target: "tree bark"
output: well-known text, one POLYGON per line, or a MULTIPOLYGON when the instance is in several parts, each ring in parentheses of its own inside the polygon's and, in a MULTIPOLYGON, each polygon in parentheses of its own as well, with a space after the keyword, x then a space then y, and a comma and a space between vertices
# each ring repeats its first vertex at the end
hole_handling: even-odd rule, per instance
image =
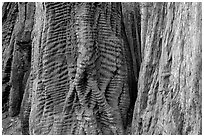
MULTIPOLYGON (((43 3, 12 3, 4 3, 2 10, 2 102, 3 114, 9 111, 10 117, 21 117, 18 122, 21 127, 20 134, 137 134, 141 135, 150 134, 202 134, 202 64, 202 8, 201 3, 43 3)), ((18 134, 7 127, 3 127, 7 134, 18 134)), ((15 129, 15 123, 11 127, 15 129)))
POLYGON ((133 5, 132 10, 124 13, 124 9, 129 5, 118 3, 17 3, 11 3, 17 5, 18 8, 16 21, 13 33, 13 40, 10 41, 14 43, 13 49, 13 60, 10 66, 13 69, 10 71, 11 77, 11 90, 5 91, 10 93, 9 98, 9 113, 11 117, 17 116, 21 110, 20 114, 22 131, 23 134, 129 134, 132 119, 133 109, 136 97, 136 80, 139 74, 140 58, 135 58, 135 54, 140 54, 139 45, 139 28, 137 18, 133 12, 136 11, 139 13, 139 8, 133 5), (125 21, 131 22, 131 26, 124 25, 125 21), (131 31, 133 27, 137 30, 131 31), (136 48, 133 44, 137 44, 136 48))
POLYGON ((202 80, 202 53, 202 23, 201 25, 202 16, 201 3, 144 3, 142 9, 142 22, 143 36, 142 40, 143 54, 138 83, 138 96, 135 105, 133 122, 132 123, 132 133, 135 134, 202 134, 202 90, 201 86, 202 80))

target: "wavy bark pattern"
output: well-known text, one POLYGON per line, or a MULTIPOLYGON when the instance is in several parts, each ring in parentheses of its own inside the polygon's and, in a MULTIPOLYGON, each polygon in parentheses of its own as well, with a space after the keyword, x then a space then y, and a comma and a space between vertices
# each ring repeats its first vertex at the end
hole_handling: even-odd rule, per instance
POLYGON ((2 9, 2 46, 3 54, 2 63, 3 73, 2 82, 3 86, 2 90, 3 114, 2 122, 3 134, 31 134, 35 135, 42 134, 113 134, 202 134, 202 92, 201 87, 202 75, 202 38, 202 8, 201 3, 99 3, 85 3, 77 2, 73 3, 49 2, 37 3, 20 2, 16 3, 4 3, 2 9))
MULTIPOLYGON (((30 83, 28 87, 26 100, 30 100, 31 107, 29 119, 29 130, 24 133, 37 134, 125 134, 127 126, 126 120, 130 104, 130 99, 127 77, 128 73, 124 38, 121 34, 122 32, 121 21, 121 7, 120 3, 36 3, 35 22, 33 32, 33 36, 30 83)), ((26 125, 27 117, 23 125, 26 125)), ((28 106, 25 110, 29 110, 28 106)))

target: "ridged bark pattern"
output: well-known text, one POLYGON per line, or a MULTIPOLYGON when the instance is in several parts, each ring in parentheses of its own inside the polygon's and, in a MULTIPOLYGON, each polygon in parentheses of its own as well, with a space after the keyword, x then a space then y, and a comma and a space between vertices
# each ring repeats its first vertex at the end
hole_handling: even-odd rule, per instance
POLYGON ((24 101, 30 106, 23 105, 24 110, 30 110, 30 115, 24 114, 23 127, 29 124, 29 132, 26 128, 24 133, 37 134, 127 134, 126 129, 131 124, 126 121, 129 110, 131 98, 128 77, 127 51, 124 49, 128 46, 122 33, 126 27, 121 27, 122 19, 121 3, 36 3, 34 28, 32 33, 33 39, 32 43, 31 70, 29 79, 30 81, 27 85, 24 101))
POLYGON ((12 3, 3 3, 2 11, 2 98, 3 116, 2 120, 3 134, 59 135, 76 134, 74 135, 119 134, 202 134, 202 93, 201 89, 202 75, 202 8, 201 3, 112 3, 96 2, 92 3, 84 2, 40 2, 34 3, 24 2, 12 3))

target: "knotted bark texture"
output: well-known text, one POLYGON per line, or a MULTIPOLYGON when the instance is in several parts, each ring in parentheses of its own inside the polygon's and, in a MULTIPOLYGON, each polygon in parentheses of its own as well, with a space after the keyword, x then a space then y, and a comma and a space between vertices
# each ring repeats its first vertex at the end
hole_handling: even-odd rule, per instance
POLYGON ((201 3, 142 3, 142 9, 141 7, 142 15, 142 55, 143 55, 141 67, 139 75, 138 86, 138 96, 135 105, 134 115, 132 125, 132 133, 135 134, 202 134, 202 90, 201 86, 202 82, 201 80, 202 72, 202 45, 201 41, 202 27, 202 18, 201 3))

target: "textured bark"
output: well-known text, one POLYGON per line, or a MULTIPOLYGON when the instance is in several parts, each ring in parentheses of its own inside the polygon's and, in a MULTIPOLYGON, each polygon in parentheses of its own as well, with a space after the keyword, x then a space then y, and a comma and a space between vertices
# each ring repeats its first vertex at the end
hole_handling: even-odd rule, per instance
MULTIPOLYGON (((201 3, 46 3, 4 3, 2 10, 2 75, 3 113, 9 111, 9 115, 15 119, 21 118, 18 125, 13 124, 13 128, 21 126, 21 134, 144 134, 202 134, 202 96, 201 91, 202 53, 202 24, 201 3)), ((11 134, 18 134, 11 131, 11 134)))
POLYGON ((13 60, 14 36, 12 35, 14 30, 14 27, 16 22, 18 10, 17 8, 17 4, 15 3, 4 3, 3 7, 1 8, 3 9, 2 12, 2 104, 3 112, 7 110, 8 110, 9 95, 11 86, 10 77, 12 60, 13 60))
POLYGON ((3 35, 2 34, 3 46, 3 64, 3 90, 2 88, 3 94, 3 105, 4 103, 3 109, 7 110, 8 108, 6 104, 8 104, 8 99, 9 101, 9 111, 10 116, 15 116, 19 114, 20 110, 21 103, 23 96, 26 83, 29 73, 30 65, 31 43, 31 34, 33 22, 33 16, 34 12, 32 10, 32 5, 35 3, 5 3, 3 7, 3 31, 2 29, 3 35))
POLYGON ((201 3, 144 3, 142 9, 142 33, 143 37, 142 39, 143 55, 138 84, 138 96, 135 105, 134 116, 132 126, 132 134, 202 134, 202 90, 201 86, 202 66, 202 44, 201 42, 202 26, 201 22, 202 18, 201 3))
POLYGON ((12 42, 14 43, 13 52, 13 60, 11 64, 11 90, 5 91, 10 93, 9 110, 10 116, 18 116, 21 107, 21 111, 20 115, 21 119, 22 134, 126 134, 130 133, 133 109, 136 97, 136 80, 139 74, 140 60, 134 58, 137 53, 140 54, 139 48, 135 48, 134 44, 140 47, 139 38, 139 22, 133 12, 135 11, 139 12, 138 6, 132 6, 132 10, 126 12, 127 4, 115 3, 17 3, 17 17, 14 30, 12 34, 14 36, 12 42), (126 26, 125 21, 131 22, 131 26, 126 26), (137 30, 131 32, 132 28, 137 30))

